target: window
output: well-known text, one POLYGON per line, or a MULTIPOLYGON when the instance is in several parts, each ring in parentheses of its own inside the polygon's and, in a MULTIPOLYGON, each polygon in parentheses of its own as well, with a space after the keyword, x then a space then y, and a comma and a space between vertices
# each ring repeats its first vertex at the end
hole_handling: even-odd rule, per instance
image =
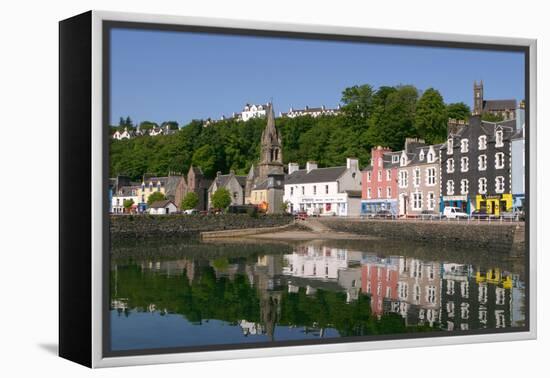
POLYGON ((454 171, 454 161, 453 159, 449 159, 448 161, 447 159, 447 173, 453 173, 454 171))
POLYGON ((405 166, 407 164, 407 160, 406 156, 402 156, 400 165, 403 166, 405 166))
POLYGON ((484 135, 480 135, 478 139, 478 149, 481 150, 486 150, 487 146, 487 137, 484 135))
POLYGON ((469 168, 469 161, 468 157, 462 157, 461 160, 461 172, 467 172, 469 168))
POLYGON ((315 184, 313 187, 313 194, 316 195, 317 193, 317 189, 315 184))
POLYGON ((294 189, 292 186, 290 189, 290 196, 293 196, 294 189))
POLYGON ((465 195, 468 194, 469 187, 469 183, 467 179, 462 179, 461 182, 461 194, 465 195))
POLYGON ((454 295, 455 293, 455 281, 451 279, 447 279, 447 290, 446 294, 449 295, 454 295))
POLYGON ((237 199, 238 193, 237 192, 233 192, 233 198, 236 199, 237 199))
POLYGON ((485 178, 479 178, 478 181, 478 190, 479 194, 486 194, 487 190, 487 179, 485 178))
POLYGON ((414 301, 419 303, 421 295, 421 290, 419 285, 417 284, 415 284, 414 287, 414 301))
POLYGON ((452 180, 448 180, 447 183, 447 195, 454 195, 454 181, 452 180))
POLYGON ((436 170, 433 166, 432 168, 427 168, 426 171, 426 184, 430 186, 431 186, 435 185, 436 181, 436 170))
POLYGON ((487 156, 485 155, 479 155, 478 158, 478 170, 481 171, 485 171, 487 167, 487 156))
POLYGON ((436 287, 434 286, 429 286, 427 289, 427 301, 428 303, 433 304, 435 303, 436 295, 436 287))
POLYGON ((428 201, 427 206, 429 210, 434 210, 435 208, 435 193, 433 192, 428 192, 428 201))
POLYGON ((424 157, 425 155, 423 150, 421 150, 419 155, 419 159, 420 161, 424 161, 424 157))
POLYGON ((378 182, 381 182, 382 180, 382 172, 380 169, 377 173, 377 178, 378 182))
POLYGON ((421 210, 422 206, 422 193, 420 192, 416 192, 414 193, 413 194, 413 210, 421 210))
POLYGON ((391 170, 389 169, 387 170, 386 171, 386 181, 391 181, 391 170))
POLYGON ((398 292, 398 294, 400 299, 405 300, 407 299, 408 295, 408 284, 404 282, 399 282, 398 287, 399 294, 398 292))
POLYGON ((462 303, 461 306, 461 318, 466 320, 467 319, 469 318, 469 304, 467 303, 462 303))
POLYGON ((497 176, 495 179, 495 191, 498 193, 504 193, 505 188, 505 184, 504 177, 502 176, 497 176))
POLYGON ((325 194, 328 194, 329 192, 329 185, 325 185, 325 194))
POLYGON ((371 194, 371 188, 367 188, 367 198, 370 199, 372 195, 371 194))
POLYGON ((387 198, 391 198, 392 196, 392 192, 391 187, 387 187, 386 190, 387 198))
POLYGON ((417 168, 413 170, 413 184, 416 188, 417 187, 420 185, 420 170, 421 169, 417 168))
POLYGON ((461 296, 466 299, 469 298, 469 285, 468 281, 463 281, 460 286, 461 288, 461 296))
POLYGON ((434 151, 430 151, 427 156, 427 162, 429 163, 433 163, 435 159, 435 154, 432 152, 434 151))
POLYGON ((392 155, 392 163, 397 163, 399 160, 399 155, 392 155))
POLYGON ((372 173, 373 172, 369 171, 367 173, 367 182, 371 182, 372 173))
POLYGON ((450 137, 447 142, 447 154, 453 154, 453 141, 452 137, 450 137))
POLYGON ((504 168, 505 161, 504 154, 505 153, 500 152, 495 154, 495 167, 496 169, 500 169, 504 168))
POLYGON ((503 147, 503 131, 501 130, 497 130, 495 136, 495 147, 503 147))
POLYGON ((468 139, 462 139, 461 142, 461 153, 467 153, 468 151, 468 139))
POLYGON ((403 188, 407 187, 408 185, 408 172, 403 170, 399 172, 399 186, 403 188))
POLYGON ((153 189, 153 183, 151 183, 153 182, 149 183, 149 191, 152 191, 153 189))
POLYGON ((379 186, 379 188, 377 188, 377 198, 381 198, 382 196, 382 190, 379 186))
POLYGON ((142 183, 141 188, 142 191, 145 191, 145 183, 142 183))
POLYGON ((302 191, 302 195, 306 194, 305 193, 305 186, 303 186, 301 187, 302 191))

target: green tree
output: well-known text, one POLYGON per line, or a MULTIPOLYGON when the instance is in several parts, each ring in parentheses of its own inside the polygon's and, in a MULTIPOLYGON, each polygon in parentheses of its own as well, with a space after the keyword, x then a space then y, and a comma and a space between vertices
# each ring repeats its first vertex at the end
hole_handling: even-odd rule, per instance
POLYGON ((149 206, 153 203, 158 201, 162 201, 166 199, 165 195, 161 192, 155 192, 148 196, 147 203, 149 206))
POLYGON ((229 191, 225 188, 220 188, 213 193, 211 199, 212 205, 214 208, 221 209, 226 209, 231 203, 231 195, 229 191))
POLYGON ((499 122, 504 121, 504 117, 503 116, 499 114, 487 113, 483 113, 481 118, 482 118, 483 121, 492 122, 499 122))
POLYGON ((468 120, 470 115, 471 115, 471 110, 469 106, 462 102, 457 102, 459 103, 452 103, 447 105, 447 114, 449 118, 460 120, 468 120))
POLYGON ((341 100, 344 105, 343 108, 344 112, 354 117, 365 118, 369 118, 372 105, 374 90, 368 83, 360 86, 356 85, 343 90, 341 100))
POLYGON ((134 203, 133 199, 125 199, 123 202, 123 207, 128 210, 129 209, 134 205, 134 203))
POLYGON ((436 90, 432 88, 428 88, 422 95, 418 101, 415 112, 415 116, 414 123, 418 136, 424 139, 426 143, 431 144, 443 142, 446 138, 447 128, 447 123, 448 119, 446 106, 440 93, 436 90))
POLYGON ((181 205, 181 209, 185 210, 192 209, 193 209, 198 205, 199 199, 198 195, 194 192, 190 192, 186 194, 186 195, 182 200, 181 205))
POLYGON ((158 124, 154 122, 148 121, 142 121, 139 125, 140 129, 143 131, 149 130, 155 128, 153 127, 158 127, 158 124))
POLYGON ((192 157, 192 163, 194 166, 201 167, 205 175, 211 177, 215 174, 216 170, 216 153, 211 145, 205 144, 197 149, 194 153, 192 157))

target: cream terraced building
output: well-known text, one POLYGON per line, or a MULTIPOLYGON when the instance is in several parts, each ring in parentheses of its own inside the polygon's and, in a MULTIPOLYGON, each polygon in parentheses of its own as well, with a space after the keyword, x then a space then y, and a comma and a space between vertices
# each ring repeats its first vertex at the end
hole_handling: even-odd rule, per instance
POLYGON ((419 215, 424 211, 439 213, 440 185, 439 179, 440 175, 439 152, 441 145, 426 145, 422 139, 408 138, 407 137, 404 150, 400 152, 399 161, 399 165, 397 169, 398 207, 398 213, 401 216, 414 215, 419 215))

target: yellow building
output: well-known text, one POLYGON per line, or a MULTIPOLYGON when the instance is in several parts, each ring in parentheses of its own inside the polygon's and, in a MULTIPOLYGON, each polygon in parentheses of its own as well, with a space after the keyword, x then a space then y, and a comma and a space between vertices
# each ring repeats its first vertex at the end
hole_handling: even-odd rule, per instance
POLYGON ((487 214, 493 214, 498 217, 502 212, 512 211, 513 199, 512 194, 506 193, 508 194, 494 195, 476 195, 476 209, 486 209, 487 214))
POLYGON ((251 192, 249 199, 249 203, 255 205, 261 210, 267 212, 268 208, 268 190, 265 186, 260 189, 252 189, 251 192))
POLYGON ((476 283, 481 283, 486 282, 491 284, 502 285, 502 287, 508 289, 512 287, 513 283, 511 275, 502 272, 497 268, 491 269, 484 272, 478 271, 476 274, 476 283))
POLYGON ((149 177, 145 176, 142 181, 141 185, 138 190, 138 196, 141 206, 144 206, 148 201, 150 195, 156 192, 162 193, 166 199, 173 201, 175 205, 179 208, 180 205, 186 190, 186 183, 185 178, 181 175, 174 175, 170 175, 165 177, 149 177))

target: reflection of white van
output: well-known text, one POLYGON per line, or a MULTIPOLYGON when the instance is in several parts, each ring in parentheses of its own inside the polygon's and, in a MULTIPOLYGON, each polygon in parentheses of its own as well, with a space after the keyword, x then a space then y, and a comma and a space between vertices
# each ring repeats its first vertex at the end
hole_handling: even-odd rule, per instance
POLYGON ((468 218, 468 214, 462 211, 460 208, 456 207, 445 207, 443 213, 443 215, 447 218, 451 219, 462 218, 468 218))

